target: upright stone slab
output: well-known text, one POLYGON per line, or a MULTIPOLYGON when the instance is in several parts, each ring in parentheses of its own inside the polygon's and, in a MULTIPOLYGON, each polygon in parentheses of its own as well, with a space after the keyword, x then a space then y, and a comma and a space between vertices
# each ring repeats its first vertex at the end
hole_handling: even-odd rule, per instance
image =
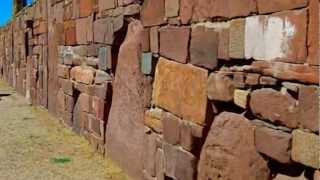
POLYGON ((104 47, 100 47, 99 50, 99 54, 98 56, 99 60, 99 64, 98 62, 99 69, 103 70, 112 69, 112 57, 111 46, 106 46, 104 47))
POLYGON ((202 69, 194 66, 177 63, 173 61, 168 60, 164 58, 160 58, 156 69, 154 86, 153 93, 153 103, 158 106, 163 108, 177 115, 182 118, 193 122, 199 124, 204 124, 206 114, 207 100, 206 86, 207 78, 207 70, 202 69))
POLYGON ((114 91, 112 99, 113 99, 107 126, 106 139, 106 145, 110 156, 119 163, 128 174, 134 178, 138 179, 142 179, 142 172, 143 166, 142 155, 144 152, 143 148, 144 126, 144 116, 145 108, 150 100, 151 86, 149 82, 140 70, 141 46, 141 35, 143 27, 139 21, 134 21, 129 24, 126 38, 120 49, 116 73, 113 87, 114 91))
POLYGON ((235 179, 258 180, 265 180, 269 179, 269 170, 266 162, 263 158, 256 150, 254 140, 254 127, 250 124, 249 120, 242 116, 241 115, 227 112, 223 112, 218 116, 215 119, 210 129, 208 136, 202 149, 198 166, 198 179, 202 180, 205 179, 235 179))

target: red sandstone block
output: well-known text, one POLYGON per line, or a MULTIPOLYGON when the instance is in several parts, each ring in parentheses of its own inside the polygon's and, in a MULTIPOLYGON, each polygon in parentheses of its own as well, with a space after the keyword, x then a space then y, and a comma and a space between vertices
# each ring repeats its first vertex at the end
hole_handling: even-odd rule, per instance
POLYGON ((258 11, 260 14, 267 13, 276 12, 286 10, 294 9, 304 7, 308 4, 307 0, 257 0, 257 3, 258 11))
POLYGON ((176 27, 169 26, 161 28, 160 27, 159 33, 160 31, 160 55, 165 57, 176 61, 181 63, 185 63, 187 62, 188 50, 189 37, 190 33, 190 28, 188 27, 176 27))
POLYGON ((92 104, 93 112, 98 120, 104 121, 105 119, 105 110, 106 104, 104 100, 99 98, 100 97, 93 97, 92 100, 92 104))
POLYGON ((76 28, 75 21, 71 20, 69 21, 65 21, 64 24, 64 28, 65 44, 68 45, 75 45, 76 43, 76 28))
POLYGON ((80 5, 79 3, 80 11, 80 17, 85 17, 91 15, 91 14, 93 10, 94 5, 94 1, 92 0, 81 0, 79 1, 80 5))
POLYGON ((155 54, 159 53, 159 27, 157 26, 150 28, 150 49, 152 53, 157 53, 155 54))
POLYGON ((150 50, 150 28, 144 28, 142 32, 142 51, 145 52, 149 52, 150 50))
POLYGON ((144 1, 141 12, 141 19, 144 26, 153 26, 162 24, 166 21, 165 16, 165 0, 148 0, 144 1))

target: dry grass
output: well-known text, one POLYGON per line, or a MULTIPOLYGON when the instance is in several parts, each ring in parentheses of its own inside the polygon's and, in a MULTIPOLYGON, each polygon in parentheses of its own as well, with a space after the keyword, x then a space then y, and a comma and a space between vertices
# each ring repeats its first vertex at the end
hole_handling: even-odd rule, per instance
MULTIPOLYGON (((123 180, 128 179, 126 175, 109 159, 105 159, 100 155, 94 152, 88 143, 85 139, 76 135, 68 129, 63 127, 59 122, 45 111, 34 107, 28 106, 24 99, 16 94, 1 98, 0 103, 0 180, 100 180, 104 179, 111 180, 123 180)), ((6 88, 6 84, 0 81, 0 90, 6 88)))

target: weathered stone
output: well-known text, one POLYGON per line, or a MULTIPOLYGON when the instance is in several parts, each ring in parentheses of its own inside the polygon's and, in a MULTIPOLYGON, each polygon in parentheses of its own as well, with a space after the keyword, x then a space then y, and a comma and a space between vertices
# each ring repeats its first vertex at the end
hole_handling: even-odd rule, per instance
POLYGON ((159 27, 157 26, 153 27, 151 27, 150 30, 150 49, 152 53, 157 53, 155 54, 159 53, 159 27))
POLYGON ((79 66, 75 66, 77 67, 72 68, 70 72, 71 79, 76 80, 74 81, 80 82, 86 84, 92 84, 94 79, 95 73, 92 69, 88 68, 84 68, 79 66))
POLYGON ((164 112, 162 110, 158 109, 152 109, 147 111, 146 110, 144 117, 144 124, 158 133, 162 133, 163 131, 163 124, 162 120, 163 120, 162 114, 164 114, 164 112))
POLYGON ((230 59, 229 54, 229 44, 230 40, 229 38, 230 34, 228 25, 227 24, 227 28, 224 28, 219 31, 219 39, 218 54, 218 58, 221 59, 228 60, 230 59))
POLYGON ((166 113, 163 119, 163 136, 165 141, 170 144, 175 145, 179 143, 180 133, 180 128, 181 120, 177 117, 173 115, 170 113, 166 113))
POLYGON ((146 150, 144 154, 144 159, 143 157, 144 165, 144 169, 151 177, 155 177, 156 173, 156 163, 158 163, 154 160, 156 160, 157 147, 156 140, 156 135, 154 134, 146 134, 144 139, 145 147, 144 149, 146 150))
POLYGON ((98 59, 99 57, 99 65, 98 63, 99 69, 103 70, 112 69, 112 47, 110 46, 106 46, 104 47, 100 47, 99 50, 98 59))
POLYGON ((203 131, 203 127, 186 121, 182 121, 180 128, 180 143, 181 147, 190 152, 194 152, 196 149, 199 142, 198 139, 201 138, 202 138, 203 131))
POLYGON ((308 22, 308 35, 307 33, 308 54, 307 63, 313 65, 320 65, 320 61, 319 59, 320 55, 319 48, 319 40, 320 42, 319 33, 320 29, 319 24, 320 18, 319 13, 320 15, 320 4, 318 0, 309 0, 308 15, 309 15, 308 22))
POLYGON ((177 156, 175 172, 175 177, 178 179, 189 180, 193 180, 195 175, 196 169, 196 161, 197 161, 195 156, 189 152, 179 149, 177 156))
POLYGON ((141 47, 143 52, 149 52, 150 50, 150 28, 144 28, 142 34, 142 47, 141 47))
POLYGON ((70 77, 70 72, 69 74, 70 67, 68 66, 62 65, 58 65, 57 68, 57 75, 62 78, 67 79, 71 78, 70 77))
POLYGON ((79 110, 84 112, 88 112, 87 113, 90 111, 90 96, 88 94, 82 93, 79 96, 78 100, 79 102, 79 110))
POLYGON ((152 54, 153 53, 142 53, 141 64, 141 72, 146 75, 150 75, 152 73, 153 69, 152 54))
POLYGON ((229 37, 229 57, 231 58, 242 59, 244 58, 245 48, 245 29, 246 24, 244 19, 239 19, 235 20, 232 20, 230 24, 229 37))
POLYGON ((199 66, 211 69, 215 68, 217 66, 218 46, 218 33, 212 28, 208 28, 204 26, 197 26, 192 28, 191 38, 190 49, 190 63, 199 66))
POLYGON ((101 43, 105 43, 109 45, 113 44, 114 37, 113 34, 114 32, 112 20, 111 18, 106 18, 102 19, 95 20, 93 25, 94 33, 94 42, 101 43))
POLYGON ((124 8, 123 14, 127 16, 129 15, 133 15, 141 13, 140 12, 140 8, 141 8, 139 4, 134 4, 126 6, 124 8))
POLYGON ((174 17, 178 16, 179 8, 179 0, 165 0, 165 13, 166 17, 174 17))
POLYGON ((73 85, 72 81, 65 79, 59 79, 60 85, 64 93, 71 96, 73 95, 73 85))
POLYGON ((286 11, 278 13, 273 14, 268 16, 254 16, 246 18, 246 24, 245 37, 245 56, 247 59, 252 58, 258 60, 266 60, 270 61, 275 60, 286 62, 299 63, 305 62, 307 52, 306 48, 307 26, 307 10, 296 10, 294 11, 286 11))
POLYGON ((92 0, 81 0, 79 1, 80 13, 80 17, 85 17, 89 16, 92 12, 93 11, 94 1, 92 0))
POLYGON ((281 163, 289 163, 290 161, 291 140, 291 134, 265 127, 261 126, 257 126, 255 130, 255 143, 256 147, 259 152, 264 154, 271 158, 280 162, 281 163))
POLYGON ((291 154, 292 160, 314 168, 319 169, 320 167, 320 140, 319 136, 311 133, 307 133, 300 130, 294 130, 292 134, 293 134, 292 141, 292 149, 291 154))
POLYGON ((186 63, 187 58, 188 54, 188 45, 189 41, 190 29, 189 27, 176 27, 169 26, 161 28, 160 27, 159 33, 160 31, 160 54, 165 57, 177 61, 177 62, 186 63))
POLYGON ((249 85, 257 85, 259 84, 259 80, 260 76, 259 74, 252 73, 248 73, 246 77, 245 83, 249 85))
POLYGON ((236 89, 234 92, 234 103, 240 107, 246 109, 247 107, 250 91, 246 90, 244 90, 236 89))
POLYGON ((209 76, 207 84, 207 88, 208 98, 211 100, 227 101, 231 101, 233 100, 235 87, 234 88, 233 81, 229 77, 221 73, 211 73, 209 76))
POLYGON ((299 88, 301 85, 302 84, 287 82, 282 82, 282 86, 285 87, 285 88, 297 93, 299 89, 299 88))
POLYGON ((259 14, 268 13, 280 11, 294 9, 304 7, 307 5, 307 0, 293 0, 295 1, 289 0, 257 0, 257 5, 259 14))
POLYGON ((88 18, 81 18, 76 20, 76 33, 77 43, 80 44, 87 44, 88 40, 87 39, 87 35, 88 29, 87 29, 90 22, 89 23, 88 18))
POLYGON ((267 88, 263 89, 256 90, 251 93, 250 103, 250 107, 253 113, 259 117, 266 119, 278 124, 284 125, 290 128, 296 128, 298 123, 297 121, 298 111, 297 101, 292 97, 288 94, 282 94, 278 91, 271 89, 267 88))
POLYGON ((154 86, 153 95, 153 100, 154 104, 167 110, 177 115, 182 118, 193 122, 199 124, 204 124, 205 122, 207 101, 206 88, 207 75, 207 71, 203 69, 198 68, 191 65, 187 65, 181 64, 161 58, 160 58, 156 69, 154 86), (194 86, 195 83, 198 86, 194 86))
POLYGON ((250 68, 255 71, 263 74, 268 76, 272 76, 279 79, 286 80, 297 80, 295 81, 310 83, 319 84, 319 67, 307 66, 309 65, 292 64, 280 62, 255 61, 250 68))
POLYGON ((120 165, 124 169, 129 173, 129 175, 137 179, 142 179, 142 170, 143 166, 142 159, 142 155, 144 152, 143 148, 144 128, 144 117, 145 109, 150 101, 151 91, 151 82, 140 72, 141 48, 142 34, 143 27, 139 21, 133 20, 129 25, 127 35, 125 40, 121 46, 118 58, 118 62, 113 87, 112 104, 107 124, 106 141, 107 149, 109 153, 120 165), (130 82, 126 80, 130 78, 130 82))
POLYGON ((91 116, 89 116, 89 128, 91 131, 92 132, 97 136, 99 137, 103 137, 104 133, 103 126, 104 126, 104 122, 95 118, 91 116))
POLYGON ((278 80, 272 77, 266 76, 262 76, 261 78, 260 76, 259 83, 261 85, 271 85, 272 86, 277 85, 278 80))
POLYGON ((98 3, 100 11, 111 9, 112 9, 116 7, 116 3, 115 0, 99 0, 99 3, 98 3))
POLYGON ((76 25, 75 21, 69 20, 71 21, 65 21, 64 24, 64 33, 65 45, 75 45, 76 43, 76 25))
POLYGON ((98 70, 96 71, 95 80, 95 84, 101 84, 103 83, 112 81, 112 77, 107 73, 103 71, 98 70))
POLYGON ((231 179, 266 180, 270 178, 267 162, 263 158, 256 150, 254 142, 254 126, 250 124, 249 120, 238 114, 224 112, 215 118, 212 124, 207 138, 201 152, 198 168, 198 179, 231 179))
POLYGON ((182 24, 187 24, 191 21, 193 10, 194 5, 196 1, 192 0, 180 0, 180 7, 179 11, 180 17, 182 24))
POLYGON ((162 149, 158 149, 156 155, 156 179, 159 180, 165 180, 165 176, 164 172, 165 168, 165 160, 164 153, 162 149))
POLYGON ((311 130, 315 132, 319 131, 320 126, 319 117, 319 112, 320 108, 319 103, 319 87, 315 86, 300 86, 299 89, 299 116, 298 121, 300 125, 304 128, 310 129, 311 130))
POLYGON ((141 19, 144 26, 152 26, 159 25, 163 24, 166 20, 165 19, 165 0, 147 0, 145 1, 144 1, 141 12, 141 19))

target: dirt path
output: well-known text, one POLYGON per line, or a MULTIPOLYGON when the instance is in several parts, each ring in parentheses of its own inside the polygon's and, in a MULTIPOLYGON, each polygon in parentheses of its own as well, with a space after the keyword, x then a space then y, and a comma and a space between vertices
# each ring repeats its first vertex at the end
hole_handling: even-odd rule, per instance
MULTIPOLYGON (((15 93, 9 96, 2 96, 0 102, 0 180, 106 180, 123 180, 128 179, 114 163, 98 154, 93 151, 87 141, 83 138, 78 136, 60 124, 58 120, 49 115, 46 111, 33 107, 29 106, 23 98, 15 93)), ((0 95, 12 91, 4 82, 0 81, 0 95)))

